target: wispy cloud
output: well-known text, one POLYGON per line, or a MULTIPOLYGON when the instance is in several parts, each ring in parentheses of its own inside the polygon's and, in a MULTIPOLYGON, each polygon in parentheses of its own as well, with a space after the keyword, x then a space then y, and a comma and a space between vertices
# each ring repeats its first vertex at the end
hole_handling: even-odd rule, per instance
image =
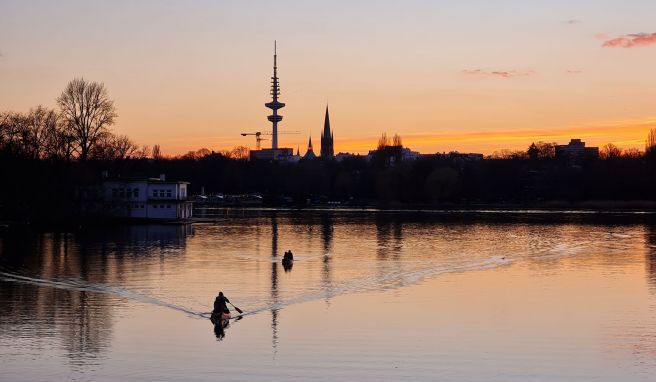
POLYGON ((562 23, 565 24, 569 25, 578 24, 582 23, 582 21, 577 19, 570 19, 568 20, 563 20, 562 23))
POLYGON ((537 73, 532 70, 523 71, 517 70, 496 70, 474 69, 466 69, 461 72, 467 75, 478 76, 482 76, 504 78, 523 77, 535 75, 537 73))
POLYGON ((577 69, 570 69, 565 72, 568 74, 576 75, 584 73, 582 72, 584 71, 577 69))
POLYGON ((639 33, 637 34, 630 34, 618 37, 613 39, 607 40, 602 44, 602 47, 607 47, 612 48, 616 47, 625 48, 631 48, 652 45, 656 45, 656 33, 639 33))

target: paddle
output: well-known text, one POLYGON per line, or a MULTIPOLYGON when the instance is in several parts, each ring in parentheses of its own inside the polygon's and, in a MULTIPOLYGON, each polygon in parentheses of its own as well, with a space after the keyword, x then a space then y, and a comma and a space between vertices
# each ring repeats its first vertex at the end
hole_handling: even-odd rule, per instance
POLYGON ((230 305, 240 314, 244 313, 243 312, 241 309, 235 306, 231 303, 229 302, 230 305))

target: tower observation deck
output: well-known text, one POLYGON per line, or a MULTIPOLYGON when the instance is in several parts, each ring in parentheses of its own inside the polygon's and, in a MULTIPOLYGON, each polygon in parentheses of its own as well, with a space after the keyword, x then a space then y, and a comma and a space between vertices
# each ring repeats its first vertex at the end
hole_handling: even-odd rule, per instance
POLYGON ((278 97, 280 94, 280 90, 277 72, 277 50, 276 43, 274 40, 274 54, 273 77, 271 77, 271 89, 270 93, 272 97, 272 101, 265 104, 266 107, 272 110, 272 114, 266 118, 272 123, 272 147, 274 160, 277 156, 278 142, 278 131, 277 126, 278 122, 282 121, 283 116, 278 114, 278 110, 284 107, 284 103, 278 101, 278 97))

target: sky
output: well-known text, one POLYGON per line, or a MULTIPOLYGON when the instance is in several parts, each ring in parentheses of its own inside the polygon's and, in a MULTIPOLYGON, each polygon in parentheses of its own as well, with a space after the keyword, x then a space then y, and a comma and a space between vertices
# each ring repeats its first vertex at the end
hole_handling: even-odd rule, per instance
POLYGON ((309 135, 317 147, 327 103, 335 138, 335 152, 365 153, 374 148, 381 133, 400 134, 406 146, 424 153, 457 151, 489 154, 500 149, 525 149, 534 141, 566 143, 572 138, 581 138, 590 145, 613 143, 624 148, 643 148, 649 128, 656 127, 656 23, 656 0, 559 0, 361 1, 254 1, 0 1, 0 110, 26 111, 38 105, 51 107, 70 79, 77 77, 104 83, 120 115, 112 129, 143 145, 160 144, 163 153, 171 155, 204 148, 217 151, 242 145, 254 148, 255 139, 240 132, 270 131, 268 102, 274 40, 278 41, 278 60, 283 118, 279 146, 305 149, 309 135))

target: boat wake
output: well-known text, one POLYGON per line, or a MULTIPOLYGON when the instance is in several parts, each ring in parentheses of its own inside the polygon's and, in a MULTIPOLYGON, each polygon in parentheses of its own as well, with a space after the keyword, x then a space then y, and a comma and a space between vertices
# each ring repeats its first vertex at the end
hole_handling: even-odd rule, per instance
POLYGON ((250 309, 247 314, 255 314, 265 311, 278 310, 291 305, 335 297, 346 294, 374 292, 396 289, 419 283, 425 280, 445 274, 451 274, 485 270, 510 265, 514 261, 501 256, 495 256, 489 259, 471 262, 460 265, 439 267, 431 267, 424 269, 412 271, 391 271, 381 275, 359 278, 344 282, 337 286, 326 287, 319 290, 274 301, 270 301, 259 306, 250 309))
POLYGON ((111 295, 116 297, 129 299, 143 303, 172 309, 186 314, 190 316, 201 317, 208 317, 204 314, 180 305, 170 303, 149 295, 123 287, 100 283, 95 283, 77 279, 47 279, 27 276, 6 272, 0 271, 0 281, 12 282, 50 288, 99 293, 111 295))

